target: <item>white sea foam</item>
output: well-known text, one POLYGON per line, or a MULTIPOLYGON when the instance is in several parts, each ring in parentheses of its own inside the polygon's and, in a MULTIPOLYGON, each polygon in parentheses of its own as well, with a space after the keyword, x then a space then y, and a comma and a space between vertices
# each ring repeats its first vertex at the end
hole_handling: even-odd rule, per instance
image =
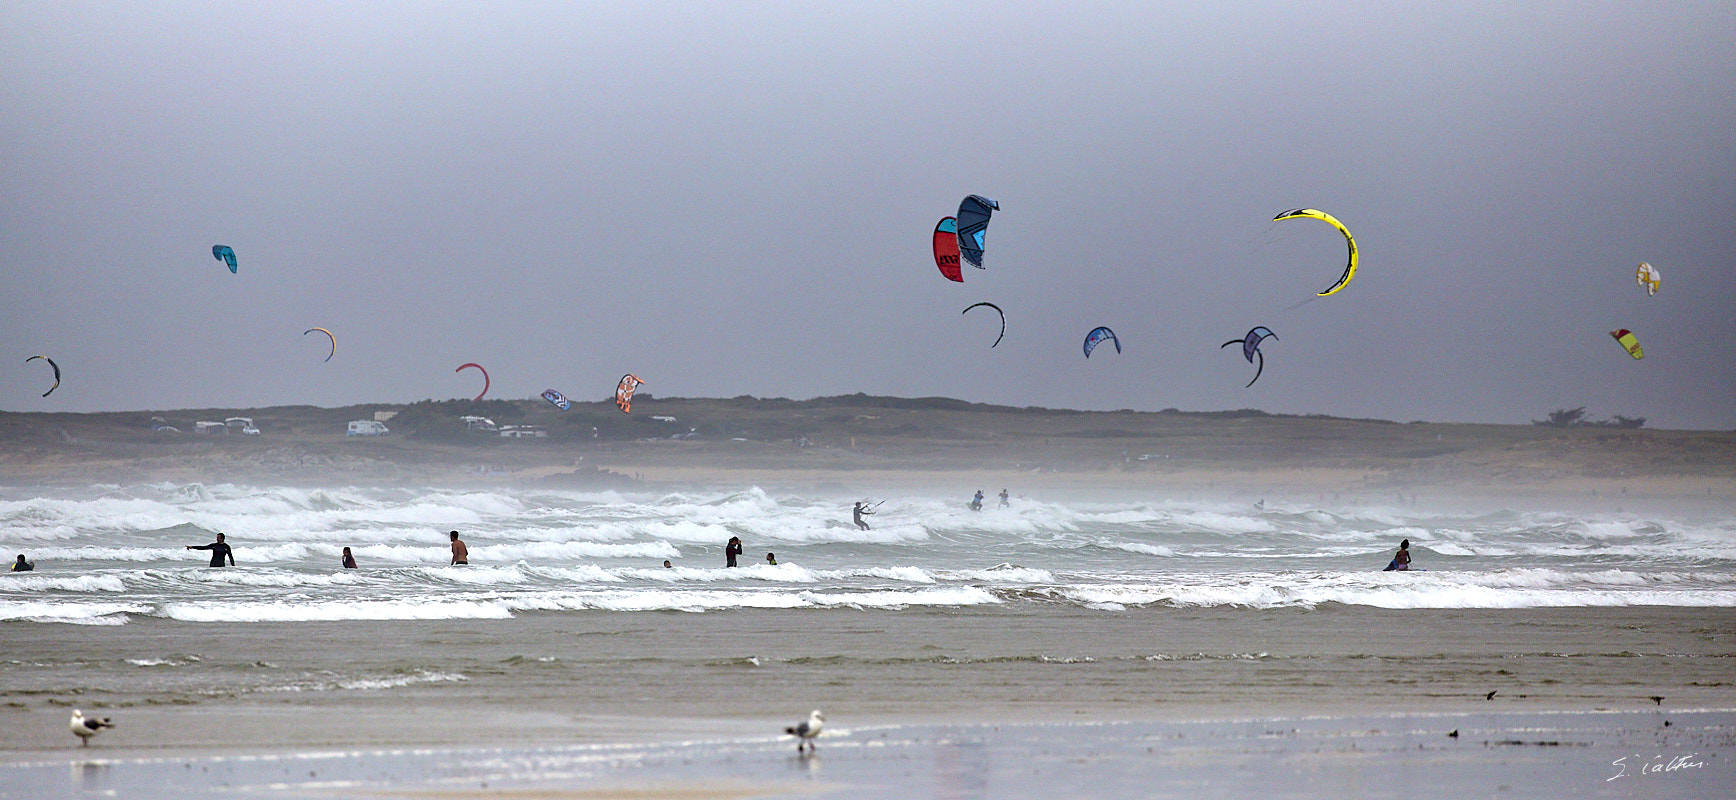
POLYGON ((1130 552, 1165 557, 1175 557, 1175 552, 1171 547, 1160 545, 1152 545, 1134 542, 1105 542, 1103 546, 1130 552))
POLYGON ((156 612, 159 616, 190 622, 289 622, 367 620, 508 619, 513 615, 507 605, 499 601, 442 599, 428 598, 415 600, 371 600, 344 602, 261 603, 257 602, 180 602, 166 604, 156 612))
POLYGON ((1 579, 5 580, 4 588, 11 591, 26 592, 106 592, 117 593, 127 591, 127 586, 118 575, 105 575, 51 576, 27 574, 7 576, 1 579))
POLYGON ((897 566, 895 567, 871 567, 863 569, 841 570, 824 570, 817 573, 818 577, 825 580, 845 580, 855 578, 876 578, 922 584, 931 584, 936 582, 936 577, 923 569, 913 566, 897 566))
POLYGON ((151 606, 133 603, 95 602, 81 601, 70 602, 0 600, 0 620, 24 620, 44 622, 59 622, 79 624, 119 624, 125 621, 124 615, 149 613, 151 606))
POLYGON ((1046 570, 1003 565, 999 567, 978 570, 938 571, 936 576, 945 580, 957 580, 988 583, 1022 584, 1039 583, 1052 583, 1056 580, 1054 574, 1046 570))
POLYGON ((1624 515, 1496 512, 1442 516, 1384 507, 1319 509, 1223 502, 1066 503, 1022 497, 1010 507, 969 511, 960 497, 882 497, 868 532, 851 524, 849 501, 784 495, 753 489, 733 493, 644 495, 498 489, 469 492, 340 487, 316 489, 162 484, 103 489, 97 497, 0 489, 0 552, 28 552, 39 571, 0 577, 0 619, 119 624, 140 613, 197 622, 500 617, 526 612, 909 606, 1060 602, 1108 610, 1153 604, 1270 607, 1344 603, 1401 608, 1461 608, 1639 604, 1736 605, 1736 518, 1648 519, 1624 515), (228 534, 238 566, 209 570, 209 553, 185 551, 220 532, 228 534), (1403 575, 1377 572, 1406 537, 1421 570, 1403 575), (446 530, 463 532, 473 565, 450 568, 446 530), (723 544, 734 535, 748 543, 742 568, 723 568, 723 544), (338 569, 339 551, 351 546, 362 568, 338 569), (776 551, 780 565, 764 564, 765 551, 776 551))

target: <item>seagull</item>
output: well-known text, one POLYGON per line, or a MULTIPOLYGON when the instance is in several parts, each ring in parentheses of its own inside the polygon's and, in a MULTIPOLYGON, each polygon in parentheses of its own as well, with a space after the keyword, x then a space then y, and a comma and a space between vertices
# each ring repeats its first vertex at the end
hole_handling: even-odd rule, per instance
POLYGON ((798 753, 803 752, 805 745, 807 752, 812 753, 815 746, 813 741, 821 732, 824 722, 824 717, 820 710, 816 709, 811 711, 809 718, 805 722, 786 728, 786 734, 798 737, 798 753))
POLYGON ((79 737, 84 745, 88 746, 90 738, 94 736, 105 728, 115 727, 109 718, 88 718, 84 717, 81 710, 74 709, 69 722, 70 731, 79 737))
POLYGON ((1492 690, 1486 694, 1486 700, 1491 700, 1498 692, 1498 690, 1492 690))
POLYGON ((1666 698, 1663 696, 1650 696, 1649 699, 1652 699, 1656 705, 1661 705, 1661 701, 1666 698))

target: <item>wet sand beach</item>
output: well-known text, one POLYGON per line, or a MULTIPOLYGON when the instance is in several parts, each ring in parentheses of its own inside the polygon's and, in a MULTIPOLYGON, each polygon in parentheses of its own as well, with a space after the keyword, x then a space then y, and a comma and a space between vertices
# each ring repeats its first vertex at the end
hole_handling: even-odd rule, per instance
POLYGON ((5 692, 13 701, 0 715, 8 784, 46 787, 43 797, 76 796, 93 785, 137 797, 171 797, 250 786, 268 796, 441 797, 839 796, 1039 797, 1102 786, 1106 796, 1147 796, 1138 787, 1216 787, 1230 796, 1402 796, 1444 772, 1465 789, 1503 782, 1514 796, 1554 796, 1538 787, 1570 775, 1593 796, 1696 796, 1710 776, 1729 776, 1730 716, 1686 714, 1693 709, 1728 708, 1736 653, 1736 617, 1723 610, 1634 607, 1614 609, 1386 610, 1345 606, 1269 610, 1147 608, 1120 612, 1040 606, 938 611, 771 610, 523 615, 515 619, 272 624, 214 627, 146 620, 93 632, 74 626, 43 626, 26 641, 10 641, 8 658, 51 664, 75 651, 83 669, 45 668, 5 692), (1631 748, 1645 757, 1702 755, 1707 767, 1625 783, 1606 784, 1612 760, 1631 748), (823 708, 831 727, 814 762, 793 761, 793 740, 777 735, 813 707, 823 708), (76 750, 63 725, 67 704, 101 705, 121 726, 76 750), (404 680, 389 690, 321 678, 359 672, 404 680), (1015 777, 1027 766, 1043 769, 1029 782, 1015 777))

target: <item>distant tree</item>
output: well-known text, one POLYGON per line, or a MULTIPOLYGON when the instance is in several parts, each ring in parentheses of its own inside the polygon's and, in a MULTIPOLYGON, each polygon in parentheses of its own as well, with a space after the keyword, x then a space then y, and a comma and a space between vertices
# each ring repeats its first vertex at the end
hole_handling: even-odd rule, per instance
POLYGON ((1565 428, 1572 427, 1593 427, 1635 429, 1643 427, 1646 420, 1642 417, 1629 417, 1617 415, 1605 420, 1596 421, 1585 419, 1585 406, 1572 409, 1559 409, 1549 414, 1547 420, 1533 420, 1535 425, 1565 428))
POLYGON ((1583 424, 1583 418, 1585 414, 1585 406, 1572 409, 1559 409, 1549 414, 1547 420, 1534 420, 1533 424, 1538 425, 1564 428, 1577 426, 1583 424))

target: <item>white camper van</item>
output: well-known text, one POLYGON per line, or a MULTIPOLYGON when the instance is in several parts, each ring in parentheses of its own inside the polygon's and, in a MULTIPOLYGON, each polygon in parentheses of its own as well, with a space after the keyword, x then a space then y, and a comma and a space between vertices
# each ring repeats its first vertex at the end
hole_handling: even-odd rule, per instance
POLYGON ((382 436, 390 434, 390 430, 381 422, 373 420, 358 420, 348 422, 347 436, 382 436))

